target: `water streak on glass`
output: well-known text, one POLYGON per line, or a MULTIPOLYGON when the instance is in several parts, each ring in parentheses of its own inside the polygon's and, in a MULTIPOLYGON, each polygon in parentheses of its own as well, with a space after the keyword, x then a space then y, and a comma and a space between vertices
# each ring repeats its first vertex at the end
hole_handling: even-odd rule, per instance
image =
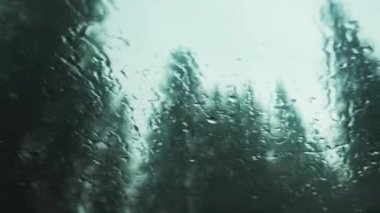
POLYGON ((0 64, 2 68, 0 72, 0 164, 2 172, 0 179, 0 207, 4 212, 63 213, 220 213, 226 212, 285 213, 344 213, 380 212, 380 170, 379 75, 378 32, 376 23, 378 3, 373 0, 310 0, 268 1, 248 0, 181 0, 133 1, 127 0, 4 0, 0 4, 0 64))

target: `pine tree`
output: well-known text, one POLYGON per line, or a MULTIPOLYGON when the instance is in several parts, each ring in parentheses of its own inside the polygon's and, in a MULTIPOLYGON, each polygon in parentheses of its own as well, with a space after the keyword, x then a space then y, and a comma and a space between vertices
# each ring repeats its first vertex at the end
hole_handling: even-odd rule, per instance
POLYGON ((261 125, 260 111, 258 106, 255 102, 252 87, 248 87, 241 96, 237 91, 237 87, 230 87, 225 96, 217 88, 211 95, 213 104, 211 104, 207 111, 210 119, 203 125, 205 131, 201 134, 202 138, 197 175, 199 178, 197 181, 198 195, 198 212, 251 212, 266 211, 260 203, 258 196, 262 192, 258 186, 258 179, 265 167, 265 163, 263 159, 259 157, 264 149, 264 145, 262 141, 260 123, 261 125))
POLYGON ((324 183, 320 181, 323 177, 326 169, 323 165, 322 157, 317 153, 311 153, 307 145, 310 141, 307 140, 305 129, 301 116, 297 108, 295 100, 289 98, 284 85, 282 83, 278 83, 275 90, 276 95, 274 119, 276 120, 275 125, 271 128, 274 129, 268 140, 271 145, 267 150, 267 156, 270 163, 265 174, 270 182, 268 190, 269 194, 277 199, 283 209, 289 209, 293 212, 318 211, 323 211, 324 206, 322 201, 325 195, 322 190, 324 183))
POLYGON ((158 124, 156 130, 152 132, 148 138, 150 148, 152 152, 148 164, 149 169, 148 172, 147 181, 143 187, 142 194, 144 201, 142 212, 188 212, 190 207, 188 203, 192 200, 189 198, 191 178, 190 171, 195 163, 193 150, 198 142, 198 121, 202 115, 202 100, 201 95, 202 91, 200 83, 198 66, 192 53, 186 49, 178 49, 172 53, 168 67, 166 81, 163 89, 166 99, 162 104, 159 114, 153 116, 158 124))
POLYGON ((364 210, 368 207, 376 208, 380 208, 377 201, 378 194, 380 187, 378 181, 380 177, 379 167, 380 163, 380 144, 378 140, 379 136, 379 115, 378 110, 380 106, 380 99, 378 94, 380 82, 377 72, 379 64, 378 60, 370 55, 373 51, 372 47, 363 44, 358 35, 359 29, 358 22, 350 20, 343 10, 341 5, 330 0, 324 12, 324 17, 330 31, 325 40, 325 50, 328 62, 327 89, 335 92, 335 97, 331 97, 333 106, 338 112, 340 125, 344 132, 343 136, 343 141, 349 144, 349 150, 342 150, 346 156, 346 161, 351 166, 353 187, 347 196, 352 197, 351 201, 352 209, 359 210, 364 210))
POLYGON ((102 113, 102 118, 97 122, 102 125, 98 126, 101 137, 95 139, 97 140, 95 144, 96 148, 92 153, 92 160, 94 164, 87 168, 89 172, 85 174, 83 178, 87 185, 84 189, 87 198, 85 199, 88 203, 83 206, 87 206, 89 212, 96 213, 121 213, 125 211, 129 197, 127 197, 126 189, 130 178, 129 171, 127 170, 129 161, 128 146, 133 126, 129 121, 129 116, 130 112, 128 108, 128 101, 124 97, 122 102, 116 109, 112 107, 109 108, 102 113))
MULTIPOLYGON (((105 180, 99 177, 89 175, 91 169, 100 169, 96 165, 98 144, 107 144, 107 134, 118 134, 124 142, 126 135, 120 135, 122 124, 128 126, 128 122, 117 120, 115 114, 119 107, 120 84, 113 74, 108 56, 103 52, 100 43, 88 30, 95 24, 99 24, 105 17, 105 13, 100 14, 99 5, 106 10, 106 1, 82 1, 30 0, 10 1, 6 0, 0 4, 1 10, 7 7, 7 19, 11 20, 7 25, 11 29, 6 43, 0 41, 1 49, 6 51, 9 59, 1 62, 8 81, 1 90, 1 102, 7 103, 2 111, 0 125, 0 141, 4 140, 8 147, 5 151, 13 156, 4 162, 12 166, 5 170, 1 184, 6 183, 10 187, 4 191, 1 185, 0 206, 4 209, 9 206, 12 212, 78 212, 80 208, 85 208, 91 200, 87 197, 90 193, 88 187, 96 179, 104 184, 105 180), (5 121, 12 121, 4 130, 5 121), (120 125, 115 127, 112 122, 120 125)), ((122 156, 120 148, 118 153, 106 148, 109 152, 114 152, 114 157, 122 156)), ((104 193, 105 189, 98 185, 91 185, 104 193)), ((106 153, 98 152, 105 158, 106 153)), ((123 188, 120 181, 118 187, 123 188)))
MULTIPOLYGON (((46 77, 51 71, 52 64, 50 59, 61 43, 60 38, 68 28, 74 25, 75 19, 71 10, 64 6, 64 2, 54 0, 50 1, 22 0, 17 1, 5 0, 0 3, 1 16, 0 20, 2 24, 0 28, 0 55, 2 59, 0 63, 1 68, 0 77, 0 102, 1 106, 0 115, 0 165, 2 172, 0 179, 0 206, 4 209, 11 209, 15 212, 36 212, 34 196, 29 192, 34 190, 31 179, 40 173, 39 167, 41 154, 39 150, 32 150, 28 153, 28 159, 23 158, 22 148, 28 141, 29 136, 39 127, 43 128, 40 119, 43 115, 47 97, 42 93, 45 84, 57 84, 53 80, 46 77), (14 203, 22 203, 22 205, 14 205, 14 203)), ((49 133, 41 131, 35 139, 41 143, 47 139, 49 133)))

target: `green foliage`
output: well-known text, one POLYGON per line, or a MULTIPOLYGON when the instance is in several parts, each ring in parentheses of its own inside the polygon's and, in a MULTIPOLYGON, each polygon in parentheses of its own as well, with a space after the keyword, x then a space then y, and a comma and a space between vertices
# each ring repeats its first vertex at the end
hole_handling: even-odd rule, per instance
POLYGON ((245 87, 240 93, 236 87, 229 87, 225 94, 217 88, 210 94, 205 95, 198 75, 199 69, 190 51, 180 49, 172 53, 169 63, 166 84, 163 88, 166 98, 159 109, 154 109, 151 119, 151 132, 147 139, 151 153, 145 168, 146 178, 140 190, 137 212, 199 212, 203 213, 216 212, 281 212, 284 207, 295 209, 321 208, 312 193, 323 193, 319 191, 308 191, 307 186, 314 187, 318 180, 315 174, 325 169, 315 158, 307 155, 306 137, 300 116, 292 100, 288 98, 284 86, 279 83, 276 89, 276 98, 274 118, 277 122, 278 126, 265 123, 264 115, 269 109, 262 108, 256 101, 252 85, 245 87), (202 96, 208 96, 209 100, 202 100, 202 96), (274 134, 270 129, 277 129, 274 134), (277 199, 274 206, 272 200, 277 199))
POLYGON ((377 200, 379 196, 380 186, 379 182, 380 174, 380 153, 380 144, 379 140, 380 134, 380 116, 379 112, 380 102, 380 97, 378 94, 380 90, 380 80, 378 73, 379 61, 372 56, 373 49, 362 40, 359 36, 359 26, 357 22, 350 20, 342 9, 342 6, 330 0, 324 14, 332 34, 326 38, 326 42, 325 50, 328 61, 328 69, 326 85, 329 90, 335 91, 336 97, 330 97, 335 100, 336 106, 339 112, 339 122, 344 131, 343 140, 350 145, 350 149, 346 156, 352 170, 352 178, 353 188, 349 195, 352 199, 352 193, 356 193, 351 201, 352 208, 357 208, 365 203, 368 207, 379 208, 377 200))

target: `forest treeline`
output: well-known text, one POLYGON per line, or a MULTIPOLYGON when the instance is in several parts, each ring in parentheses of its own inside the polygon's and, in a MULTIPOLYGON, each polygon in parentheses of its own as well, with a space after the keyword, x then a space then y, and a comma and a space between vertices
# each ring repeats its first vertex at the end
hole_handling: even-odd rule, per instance
POLYGON ((375 212, 380 209, 380 171, 379 112, 380 102, 379 61, 371 54, 374 50, 358 38, 358 23, 350 20, 339 4, 329 1, 324 5, 321 17, 326 26, 324 51, 326 56, 326 67, 320 80, 332 107, 339 115, 337 122, 342 131, 334 148, 350 172, 347 181, 342 182, 342 174, 333 169, 326 160, 324 150, 308 136, 295 101, 288 97, 285 85, 279 81, 273 90, 275 101, 271 109, 264 107, 256 97, 254 84, 247 84, 242 88, 231 86, 226 89, 215 88, 212 92, 206 92, 203 87, 196 58, 191 49, 182 48, 174 49, 169 58, 161 91, 163 97, 150 115, 148 135, 140 135, 132 115, 133 108, 129 105, 128 94, 122 95, 122 86, 111 68, 111 60, 104 51, 92 27, 102 22, 108 14, 106 1, 17 0, 4 0, 0 5, 0 20, 4 23, 0 28, 0 104, 0 207, 4 212, 59 213, 119 213, 123 212, 140 213, 268 213, 375 212), (144 160, 136 171, 131 169, 131 145, 141 137, 145 140, 144 160))

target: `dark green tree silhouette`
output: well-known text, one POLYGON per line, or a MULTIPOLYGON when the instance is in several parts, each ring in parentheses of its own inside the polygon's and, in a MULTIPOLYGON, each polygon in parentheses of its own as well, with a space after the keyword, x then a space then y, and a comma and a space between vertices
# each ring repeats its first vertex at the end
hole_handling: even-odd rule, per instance
POLYGON ((93 163, 88 169, 89 172, 82 176, 84 180, 89 188, 85 188, 84 191, 88 197, 85 201, 91 204, 88 211, 94 213, 120 213, 125 212, 129 198, 127 196, 126 189, 130 179, 129 171, 127 170, 129 158, 128 149, 128 139, 133 131, 131 129, 128 115, 130 112, 128 108, 127 101, 123 98, 122 104, 116 108, 109 108, 102 113, 102 119, 96 122, 100 124, 99 129, 101 136, 96 138, 95 144, 96 149, 92 150, 90 159, 92 159, 93 163))
MULTIPOLYGON (((0 182, 0 208, 14 212, 77 212, 91 202, 89 186, 95 180, 104 185, 106 180, 96 176, 88 177, 92 170, 99 170, 101 166, 108 163, 100 159, 106 158, 105 151, 97 157, 97 140, 108 144, 108 133, 120 134, 121 122, 114 113, 122 111, 121 103, 127 104, 126 100, 116 101, 121 86, 113 76, 108 57, 104 54, 100 45, 88 29, 94 24, 100 23, 106 16, 106 1, 90 1, 25 0, 9 1, 0 2, 1 18, 5 28, 0 27, 1 65, 0 102, 2 106, 0 126, 0 165, 3 170, 0 182), (95 165, 95 159, 100 165, 95 165)), ((99 187, 100 194, 104 194, 105 189, 93 184, 91 188, 99 187)), ((119 149, 114 153, 114 157, 124 156, 119 149)), ((124 142, 126 135, 119 135, 124 142)), ((119 164, 115 167, 123 167, 119 164)))
POLYGON ((350 145, 350 149, 346 151, 346 161, 351 166, 353 187, 349 193, 351 200, 352 209, 357 211, 369 208, 380 208, 377 197, 379 197, 380 187, 379 181, 380 177, 379 167, 380 163, 380 145, 379 141, 380 133, 379 112, 380 102, 380 98, 378 94, 380 90, 380 83, 378 75, 378 71, 379 61, 372 56, 373 49, 358 37, 359 28, 358 23, 349 19, 343 10, 341 5, 332 1, 329 1, 323 13, 324 20, 332 34, 325 37, 325 50, 327 57, 328 65, 328 69, 326 85, 327 89, 335 91, 336 97, 332 97, 332 104, 337 103, 335 107, 339 114, 339 121, 344 131, 343 140, 350 145))
POLYGON ((267 211, 259 204, 258 197, 261 188, 257 187, 258 180, 265 166, 265 160, 261 156, 265 149, 265 144, 262 139, 262 133, 260 125, 260 114, 258 105, 254 100, 254 96, 252 86, 245 89, 241 95, 237 92, 237 88, 230 86, 225 96, 217 89, 213 92, 211 100, 212 104, 207 110, 208 118, 203 123, 203 129, 201 143, 197 148, 197 158, 196 183, 193 187, 197 189, 196 197, 198 198, 197 207, 198 212, 250 212, 267 211))
POLYGON ((202 92, 200 83, 198 66, 192 53, 186 49, 181 48, 174 51, 171 56, 167 70, 167 75, 165 84, 163 88, 163 92, 166 96, 166 100, 163 102, 158 114, 153 115, 153 126, 153 131, 148 138, 151 153, 148 165, 147 177, 147 182, 143 185, 142 194, 143 204, 140 204, 141 212, 188 212, 190 199, 189 197, 191 180, 190 172, 194 163, 194 148, 198 142, 198 130, 200 127, 198 123, 202 116, 202 108, 203 102, 201 96, 202 92))
POLYGON ((265 175, 267 177, 267 192, 271 197, 275 197, 283 210, 294 212, 320 212, 327 206, 323 205, 326 194, 325 188, 330 184, 321 180, 326 180, 326 175, 329 175, 328 170, 324 165, 322 156, 313 149, 308 146, 309 140, 306 135, 305 128, 300 114, 297 108, 297 100, 289 98, 284 85, 280 81, 277 85, 275 90, 276 96, 273 119, 270 133, 267 137, 267 141, 271 144, 267 148, 267 156, 269 163, 265 175))
MULTIPOLYGON (((1 119, 0 124, 0 165, 2 169, 2 174, 0 180, 0 206, 5 209, 12 209, 16 212, 35 211, 34 205, 27 201, 33 200, 28 192, 33 189, 30 179, 36 172, 36 165, 30 165, 24 168, 20 164, 19 154, 21 147, 24 143, 24 137, 39 124, 46 98, 42 92, 44 84, 55 84, 45 76, 51 72, 49 60, 61 42, 60 38, 69 27, 74 25, 74 16, 71 10, 66 7, 63 1, 27 1, 23 0, 15 1, 6 0, 0 3, 0 8, 2 27, 0 27, 0 54, 2 59, 0 63, 1 68, 0 81, 0 102, 1 106, 0 115, 1 119), (25 205, 14 205, 14 203, 25 203, 25 205)), ((31 152, 31 156, 38 158, 38 152, 31 152)))

